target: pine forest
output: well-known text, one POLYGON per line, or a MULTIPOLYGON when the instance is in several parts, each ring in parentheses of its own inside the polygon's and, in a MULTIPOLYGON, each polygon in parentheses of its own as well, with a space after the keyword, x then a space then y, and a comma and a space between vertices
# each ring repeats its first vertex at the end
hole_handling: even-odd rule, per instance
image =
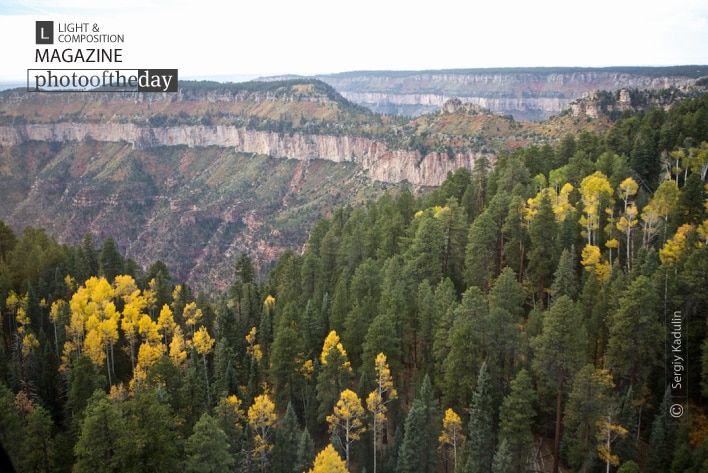
POLYGON ((572 133, 552 144, 521 146, 448 174, 441 187, 422 191, 394 190, 362 205, 337 208, 316 222, 302 251, 286 250, 266 277, 259 277, 251 257, 242 253, 224 292, 198 293, 172 277, 166 265, 157 259, 146 271, 120 253, 113 239, 97 241, 88 234, 79 246, 61 245, 41 228, 27 227, 19 234, 0 222, 0 441, 18 472, 213 472, 326 473, 706 472, 708 463, 708 93, 670 107, 623 113, 608 131, 572 133))

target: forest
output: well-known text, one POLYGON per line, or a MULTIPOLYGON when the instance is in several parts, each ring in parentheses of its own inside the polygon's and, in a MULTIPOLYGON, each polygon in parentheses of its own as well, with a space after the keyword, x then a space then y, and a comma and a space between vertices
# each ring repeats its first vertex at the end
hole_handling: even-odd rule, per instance
POLYGON ((504 473, 538 471, 674 473, 708 471, 708 187, 708 94, 662 109, 623 113, 607 133, 567 135, 555 145, 521 147, 499 155, 493 164, 481 157, 472 170, 456 170, 439 188, 414 195, 409 190, 386 194, 361 206, 335 209, 315 225, 302 251, 285 250, 266 278, 259 278, 249 255, 240 256, 227 292, 195 294, 159 260, 145 271, 121 255, 111 237, 97 243, 88 233, 79 247, 61 245, 40 228, 25 227, 19 235, 0 222, 0 442, 18 472, 243 472, 504 473))

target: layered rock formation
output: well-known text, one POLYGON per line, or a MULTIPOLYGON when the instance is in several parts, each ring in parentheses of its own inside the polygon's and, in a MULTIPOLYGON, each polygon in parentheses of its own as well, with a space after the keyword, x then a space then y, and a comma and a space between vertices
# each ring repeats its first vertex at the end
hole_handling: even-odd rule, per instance
POLYGON ((321 159, 339 163, 348 162, 360 165, 372 180, 393 183, 407 181, 416 186, 437 186, 443 182, 448 172, 463 167, 472 169, 479 153, 468 152, 450 156, 444 153, 429 153, 423 156, 418 151, 390 150, 382 143, 375 140, 353 136, 309 135, 298 133, 280 133, 250 130, 231 126, 140 127, 133 124, 109 123, 76 123, 65 122, 49 124, 31 124, 0 127, 0 145, 9 147, 30 141, 63 142, 92 140, 106 142, 127 142, 136 150, 167 146, 207 147, 212 146, 233 148, 237 152, 265 155, 280 159, 310 160, 321 159))
POLYGON ((592 69, 558 68, 434 71, 387 72, 354 72, 317 77, 332 86, 347 99, 381 113, 393 114, 418 115, 438 110, 449 98, 456 97, 463 102, 477 104, 498 113, 513 115, 518 120, 542 120, 558 113, 573 101, 596 90, 645 89, 687 88, 693 86, 698 78, 708 73, 706 66, 684 66, 672 68, 614 68, 592 69))

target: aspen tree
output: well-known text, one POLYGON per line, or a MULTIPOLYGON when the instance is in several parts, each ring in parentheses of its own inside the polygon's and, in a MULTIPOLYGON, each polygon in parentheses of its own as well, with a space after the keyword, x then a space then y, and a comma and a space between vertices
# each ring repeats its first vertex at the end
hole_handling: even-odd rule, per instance
POLYGON ((333 414, 326 418, 329 428, 329 432, 339 436, 343 446, 345 447, 345 457, 347 470, 349 468, 350 462, 350 450, 353 442, 360 439, 360 435, 366 430, 362 421, 365 413, 361 402, 356 393, 346 388, 341 394, 340 398, 337 402, 333 410, 333 414))
POLYGON ((375 381, 376 387, 369 395, 366 401, 368 409, 372 415, 373 419, 373 435, 374 473, 376 473, 377 461, 377 443, 379 440, 379 435, 383 430, 383 426, 387 419, 386 413, 388 409, 387 405, 392 401, 397 398, 397 392, 393 385, 393 381, 388 364, 387 365, 386 357, 383 353, 379 353, 376 357, 375 362, 375 381))

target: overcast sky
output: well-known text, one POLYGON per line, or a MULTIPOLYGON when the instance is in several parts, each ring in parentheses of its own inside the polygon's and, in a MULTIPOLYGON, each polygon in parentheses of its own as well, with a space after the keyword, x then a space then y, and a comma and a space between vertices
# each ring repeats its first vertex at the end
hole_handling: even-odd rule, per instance
MULTIPOLYGON (((0 81, 24 80, 28 68, 42 67, 35 62, 34 26, 36 20, 97 23, 102 33, 124 34, 125 44, 86 44, 82 47, 123 48, 123 68, 178 68, 181 78, 223 76, 237 79, 258 75, 297 74, 307 75, 357 70, 407 70, 487 67, 661 65, 708 64, 708 0, 594 0, 590 2, 573 2, 566 0, 437 0, 425 3, 397 0, 359 0, 350 2, 315 0, 188 1, 184 0, 3 0, 0 6, 0 81)), ((51 68, 73 67, 55 63, 51 68)), ((89 68, 111 65, 83 65, 89 68)))

